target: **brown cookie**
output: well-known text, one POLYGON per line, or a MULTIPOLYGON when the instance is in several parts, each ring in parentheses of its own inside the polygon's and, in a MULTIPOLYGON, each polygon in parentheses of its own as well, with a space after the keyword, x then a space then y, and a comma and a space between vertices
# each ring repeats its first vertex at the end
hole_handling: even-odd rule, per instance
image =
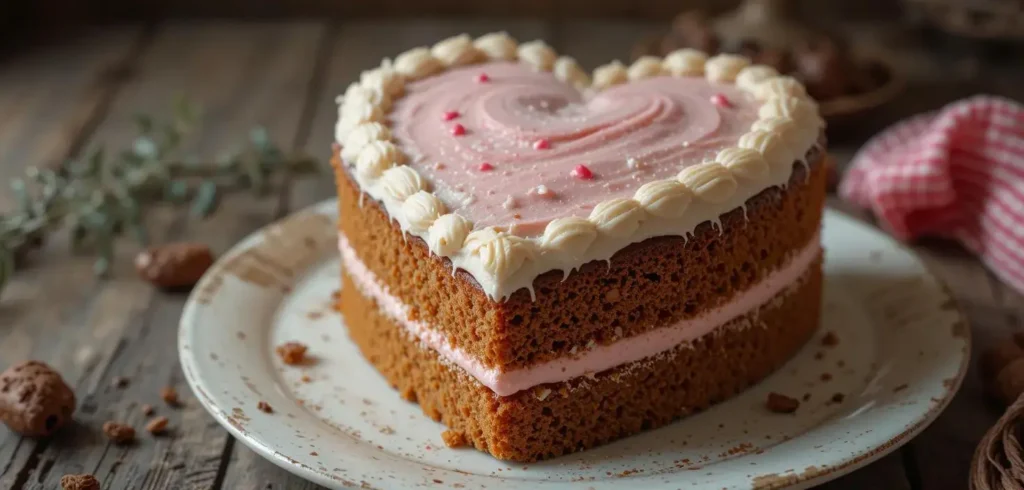
POLYGON ((63 476, 60 481, 62 490, 100 490, 101 486, 97 478, 93 475, 89 474, 75 475, 68 474, 63 476))
POLYGON ((25 436, 36 437, 47 437, 70 421, 76 405, 75 394, 58 373, 46 364, 36 361, 27 361, 10 367, 0 375, 0 420, 13 431, 25 436))
POLYGON ((149 248, 138 255, 135 260, 135 265, 137 272, 141 278, 161 288, 177 288, 190 287, 196 284, 209 267, 214 263, 214 257, 212 251, 204 244, 196 243, 178 242, 149 248))

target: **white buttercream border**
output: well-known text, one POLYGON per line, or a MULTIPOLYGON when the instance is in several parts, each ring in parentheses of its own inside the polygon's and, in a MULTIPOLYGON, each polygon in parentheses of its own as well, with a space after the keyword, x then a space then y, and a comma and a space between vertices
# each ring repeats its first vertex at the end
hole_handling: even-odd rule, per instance
POLYGON ((547 383, 561 382, 650 358, 662 354, 701 337, 752 311, 758 311, 789 288, 799 284, 800 279, 820 255, 822 250, 818 236, 813 237, 808 245, 794 253, 785 264, 765 275, 758 283, 747 290, 739 293, 728 302, 698 317, 619 340, 607 345, 594 345, 575 356, 546 362, 527 368, 504 372, 485 366, 470 354, 452 345, 442 332, 421 321, 410 319, 408 306, 390 292, 358 257, 344 235, 339 233, 339 246, 344 270, 363 295, 375 301, 380 310, 426 346, 432 349, 443 359, 461 368, 479 382, 500 396, 506 396, 547 383))
POLYGON ((442 40, 430 48, 414 48, 365 73, 341 97, 335 138, 342 147, 343 162, 354 167, 351 173, 363 192, 381 202, 390 216, 398 222, 403 231, 424 239, 431 252, 450 259, 454 267, 470 272, 490 299, 504 299, 523 287, 532 292, 533 279, 550 270, 570 271, 591 260, 606 260, 622 248, 654 236, 691 234, 699 223, 718 220, 721 215, 743 206, 747 200, 770 186, 784 186, 790 178, 794 161, 800 161, 817 142, 823 124, 815 103, 808 98, 802 84, 764 65, 751 65, 747 58, 726 54, 710 57, 699 51, 684 48, 661 59, 643 56, 628 68, 616 60, 595 70, 592 81, 572 58, 561 56, 540 40, 519 44, 505 33, 491 33, 474 40, 465 34, 442 40), (714 160, 683 168, 676 178, 651 182, 639 188, 632 199, 614 199, 597 204, 588 218, 559 218, 549 223, 541 237, 523 238, 492 228, 475 229, 465 218, 453 213, 430 191, 429 184, 413 168, 403 165, 407 158, 395 145, 385 123, 392 101, 404 94, 404 83, 436 74, 447 68, 486 61, 517 59, 537 70, 552 71, 561 80, 583 90, 599 90, 621 83, 656 76, 703 76, 717 83, 733 83, 763 102, 752 129, 738 140, 738 147, 722 149, 714 160))

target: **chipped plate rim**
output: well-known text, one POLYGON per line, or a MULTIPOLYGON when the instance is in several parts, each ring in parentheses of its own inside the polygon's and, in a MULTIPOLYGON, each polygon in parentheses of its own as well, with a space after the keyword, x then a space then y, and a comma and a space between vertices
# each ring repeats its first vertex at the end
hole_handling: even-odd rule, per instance
MULTIPOLYGON (((394 456, 340 433, 328 435, 344 454, 332 454, 335 468, 327 468, 315 452, 301 454, 283 448, 302 445, 290 438, 302 438, 298 433, 284 433, 280 420, 257 413, 256 402, 271 399, 277 415, 315 430, 324 421, 296 402, 294 395, 284 388, 259 392, 253 385, 268 382, 265 378, 253 382, 242 363, 262 363, 268 371, 253 377, 269 377, 269 383, 279 386, 278 372, 271 365, 271 319, 251 331, 244 355, 253 359, 216 359, 225 338, 213 338, 224 327, 223 313, 218 317, 212 306, 232 303, 223 299, 222 288, 239 290, 237 302, 245 299, 244 308, 258 311, 243 314, 275 316, 277 307, 291 293, 291 281, 336 252, 334 238, 336 205, 332 199, 290 215, 244 238, 221 257, 193 290, 180 317, 178 351, 185 378, 203 407, 238 440, 284 470, 330 488, 405 488, 410 486, 430 486, 436 480, 469 488, 486 481, 489 488, 511 488, 526 482, 491 474, 491 477, 461 470, 432 467, 428 463, 394 456), (245 266, 246 253, 268 240, 275 229, 285 230, 292 223, 303 221, 324 229, 312 233, 324 239, 314 244, 312 239, 302 239, 311 259, 291 262, 295 270, 281 272, 281 267, 272 267, 269 271, 245 266), (397 480, 374 480, 382 472, 398 472, 397 480)), ((808 456, 809 449, 800 447, 802 438, 831 429, 850 429, 850 420, 880 410, 871 404, 851 412, 843 409, 820 424, 783 442, 770 444, 765 452, 742 454, 736 458, 767 461, 755 474, 737 475, 735 464, 720 465, 727 472, 715 475, 716 483, 727 489, 805 488, 834 479, 886 456, 925 429, 946 407, 962 384, 969 359, 971 330, 948 290, 908 248, 873 228, 835 210, 826 210, 823 238, 832 227, 843 229, 844 239, 860 240, 886 251, 886 260, 893 260, 919 283, 912 294, 929 303, 922 315, 928 315, 930 325, 939 322, 936 332, 949 332, 938 354, 946 362, 935 365, 936 372, 928 373, 930 382, 941 376, 941 386, 902 389, 888 384, 884 402, 902 408, 900 421, 890 428, 881 424, 870 428, 851 452, 780 465, 778 460, 808 456)), ((643 485, 645 488, 671 488, 687 481, 687 472, 670 472, 681 479, 665 479, 666 473, 638 474, 626 479, 589 480, 586 484, 595 488, 613 488, 622 485, 643 485)), ((567 481, 527 480, 537 488, 574 488, 580 483, 567 481)), ((719 462, 702 467, 712 475, 719 462)), ((730 399, 709 410, 736 402, 730 399)), ((896 321, 870 317, 875 322, 896 321)), ((875 328, 894 328, 890 323, 875 328)), ((382 378, 383 390, 391 391, 382 378)), ((647 432, 655 434, 668 428, 647 432)), ((584 459, 589 452, 578 453, 584 459)))

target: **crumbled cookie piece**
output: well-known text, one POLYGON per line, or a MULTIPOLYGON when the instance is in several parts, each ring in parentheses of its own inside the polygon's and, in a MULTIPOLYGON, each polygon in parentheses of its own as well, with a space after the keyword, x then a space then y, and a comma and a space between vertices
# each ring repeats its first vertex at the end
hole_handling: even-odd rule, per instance
POLYGON ((108 439, 117 444, 123 445, 132 443, 135 439, 135 432, 134 428, 126 424, 113 421, 108 421, 103 424, 102 429, 108 439))
POLYGON ((148 404, 143 404, 140 408, 141 412, 145 415, 147 416, 151 416, 155 411, 154 407, 152 405, 148 404))
POLYGON ((169 419, 165 416, 160 416, 151 420, 146 426, 146 430, 150 433, 154 435, 159 435, 165 433, 168 427, 169 419))
POLYGON ((181 288, 194 286, 214 262, 214 255, 208 246, 199 243, 179 242, 152 247, 140 253, 135 259, 135 267, 138 274, 141 278, 160 288, 181 288))
POLYGON ((450 448, 459 448, 468 445, 468 442, 463 433, 451 430, 446 430, 442 432, 441 436, 446 446, 450 448))
POLYGON ((795 412, 799 407, 800 401, 794 398, 773 392, 768 395, 766 402, 766 407, 771 411, 777 413, 783 413, 787 414, 795 412))
POLYGON ((271 405, 264 401, 259 401, 257 405, 257 408, 261 411, 268 414, 273 413, 273 409, 271 405))
POLYGON ((179 406, 180 402, 177 391, 171 386, 166 386, 160 390, 160 397, 167 405, 172 406, 179 406))
POLYGON ((74 475, 68 474, 61 477, 60 483, 63 490, 100 490, 101 486, 100 483, 94 475, 88 474, 74 475))
POLYGON ((292 341, 293 342, 287 342, 276 347, 276 352, 283 362, 288 365, 298 365, 305 362, 305 355, 309 347, 301 343, 292 341))
POLYGON ((822 345, 832 347, 830 346, 835 346, 839 344, 839 339, 837 335, 833 332, 829 330, 822 339, 822 345))
POLYGON ((70 421, 76 405, 76 399, 73 390, 65 383, 60 374, 44 363, 36 361, 28 361, 12 366, 0 374, 0 420, 13 431, 24 436, 37 437, 47 437, 70 421))

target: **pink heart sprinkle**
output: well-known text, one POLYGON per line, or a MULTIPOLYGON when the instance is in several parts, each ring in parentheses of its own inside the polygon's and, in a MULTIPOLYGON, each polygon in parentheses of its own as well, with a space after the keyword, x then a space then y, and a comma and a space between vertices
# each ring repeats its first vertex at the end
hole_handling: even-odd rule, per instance
POLYGON ((444 121, 449 121, 459 117, 460 115, 461 114, 457 111, 445 111, 442 117, 444 121))
POLYGON ((715 105, 721 107, 728 108, 732 107, 732 104, 726 96, 722 94, 715 94, 710 97, 711 102, 715 105))
POLYGON ((540 140, 535 141, 533 146, 535 150, 549 149, 550 147, 550 143, 548 140, 544 139, 538 139, 540 140))
POLYGON ((494 169, 494 166, 487 162, 484 162, 479 165, 478 170, 484 172, 490 171, 494 169))
POLYGON ((451 134, 455 136, 461 136, 465 134, 466 130, 464 126, 460 124, 456 123, 451 129, 451 134))
POLYGON ((578 165, 572 170, 571 175, 572 176, 582 180, 589 180, 593 178, 593 174, 591 170, 586 166, 582 164, 578 165))
POLYGON ((481 83, 485 83, 490 81, 490 77, 485 73, 480 73, 476 78, 476 82, 481 83))

